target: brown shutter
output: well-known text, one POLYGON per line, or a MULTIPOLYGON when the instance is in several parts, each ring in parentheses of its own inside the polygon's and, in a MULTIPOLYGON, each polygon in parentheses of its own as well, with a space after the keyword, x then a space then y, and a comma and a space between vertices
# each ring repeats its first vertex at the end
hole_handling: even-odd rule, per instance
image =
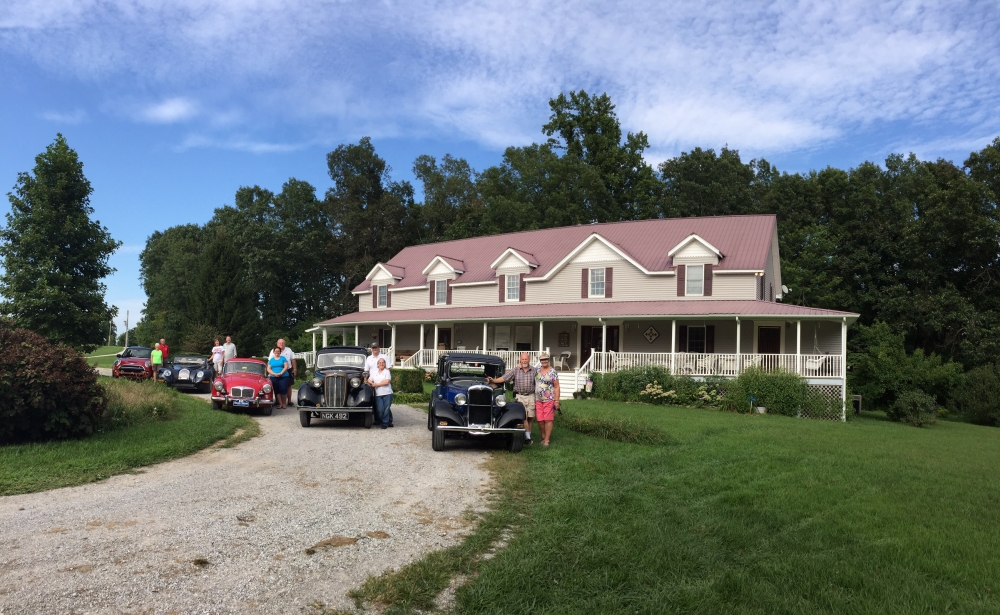
POLYGON ((678 265, 676 270, 677 272, 677 296, 681 297, 685 296, 686 283, 685 279, 686 275, 686 265, 678 265))
POLYGON ((386 308, 391 307, 391 294, 389 290, 388 286, 386 286, 387 296, 387 304, 386 308))
POLYGON ((687 331, 688 327, 683 325, 678 327, 678 348, 677 352, 687 352, 687 331))
POLYGON ((526 274, 522 273, 519 276, 519 302, 525 302, 525 297, 526 283, 524 278, 526 274))
POLYGON ((706 336, 705 347, 706 353, 714 353, 715 331, 715 325, 706 325, 706 336))
POLYGON ((713 265, 709 264, 704 264, 703 296, 712 296, 713 270, 713 265))
POLYGON ((589 268, 582 268, 582 275, 581 298, 588 298, 589 294, 589 268))
POLYGON ((429 296, 429 305, 435 305, 436 293, 436 282, 432 280, 428 281, 430 291, 429 296))
POLYGON ((446 304, 452 304, 452 291, 451 280, 446 280, 446 304))
POLYGON ((605 298, 612 298, 613 268, 609 267, 605 269, 605 298))
POLYGON ((506 275, 499 275, 497 279, 498 279, 499 294, 499 302, 504 303, 506 296, 506 275))
POLYGON ((377 303, 378 295, 378 287, 372 284, 371 289, 372 289, 373 301, 372 307, 377 309, 378 305, 377 303))

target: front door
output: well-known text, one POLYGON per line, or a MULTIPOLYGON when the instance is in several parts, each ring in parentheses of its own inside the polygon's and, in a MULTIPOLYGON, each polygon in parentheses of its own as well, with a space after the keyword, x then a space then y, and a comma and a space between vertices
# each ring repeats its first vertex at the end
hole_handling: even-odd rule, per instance
POLYGON ((757 350, 758 354, 780 354, 781 331, 780 327, 760 327, 758 330, 758 339, 757 350))
POLYGON ((438 328, 438 349, 442 349, 447 350, 452 348, 451 343, 451 334, 452 332, 450 328, 438 328))
POLYGON ((378 329, 378 340, 379 346, 383 348, 387 348, 392 346, 392 329, 378 329))
MULTIPOLYGON (((581 365, 589 359, 592 349, 600 351, 602 347, 602 341, 603 327, 593 326, 581 326, 581 365)), ((620 326, 607 326, 607 332, 606 347, 608 351, 613 351, 618 352, 620 344, 620 326)))

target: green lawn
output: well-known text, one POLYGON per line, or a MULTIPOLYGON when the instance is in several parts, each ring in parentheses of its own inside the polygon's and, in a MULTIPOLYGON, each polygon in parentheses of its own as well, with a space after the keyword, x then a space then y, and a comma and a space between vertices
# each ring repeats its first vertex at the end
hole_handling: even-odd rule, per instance
POLYGON ((92 352, 86 355, 89 364, 96 367, 102 367, 111 368, 114 362, 116 354, 122 352, 123 348, 119 346, 103 346, 96 349, 92 352), (101 356, 103 355, 111 355, 109 356, 101 356))
POLYGON ((137 426, 121 428, 104 433, 99 433, 85 439, 35 444, 0 446, 0 496, 33 492, 96 481, 140 467, 188 455, 221 440, 228 439, 227 443, 235 443, 259 433, 259 425, 249 416, 211 410, 205 400, 178 394, 178 416, 174 420, 149 422, 137 426), (244 430, 239 438, 232 438, 238 429, 244 430))
POLYGON ((735 415, 706 409, 657 407, 577 400, 565 402, 566 413, 602 417, 632 416, 642 427, 665 433, 665 445, 625 444, 571 432, 557 424, 550 448, 533 445, 518 456, 497 452, 492 463, 499 487, 493 510, 466 544, 365 584, 355 595, 361 600, 380 601, 406 608, 424 608, 449 577, 461 572, 475 579, 457 591, 457 611, 480 613, 1000 613, 1000 430, 947 421, 925 430, 888 422, 872 415, 843 424, 770 416, 735 415), (476 563, 474 555, 507 524, 514 528, 510 542, 492 558, 476 563))

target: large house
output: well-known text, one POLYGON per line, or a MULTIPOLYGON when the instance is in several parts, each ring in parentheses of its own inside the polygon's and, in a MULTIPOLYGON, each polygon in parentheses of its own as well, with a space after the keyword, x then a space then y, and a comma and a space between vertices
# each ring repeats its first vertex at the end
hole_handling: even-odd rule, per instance
POLYGON ((365 346, 377 341, 391 359, 404 366, 434 368, 438 355, 453 350, 482 351, 503 357, 511 365, 523 350, 535 357, 543 350, 552 355, 566 394, 582 386, 590 372, 606 372, 643 364, 657 364, 694 377, 717 375, 733 377, 748 367, 781 368, 801 375, 830 398, 845 401, 846 330, 859 314, 782 304, 782 286, 776 216, 754 215, 632 221, 535 230, 406 247, 386 263, 378 263, 352 292, 359 298, 359 311, 322 322, 309 331, 321 335, 324 347, 331 332, 365 346))

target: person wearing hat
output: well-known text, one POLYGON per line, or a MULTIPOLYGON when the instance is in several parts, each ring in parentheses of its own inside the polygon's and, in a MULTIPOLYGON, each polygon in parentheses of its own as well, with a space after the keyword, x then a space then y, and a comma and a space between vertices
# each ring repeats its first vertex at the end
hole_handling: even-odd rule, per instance
POLYGON ((556 409, 560 407, 560 388, 557 371, 550 364, 550 357, 548 353, 542 352, 539 356, 540 366, 537 371, 535 378, 536 418, 539 424, 542 437, 542 446, 549 446, 556 409))
POLYGON ((537 368, 530 365, 530 358, 528 353, 521 353, 519 366, 508 370, 502 377, 488 378, 489 382, 493 384, 500 384, 512 381, 514 389, 516 401, 523 404, 526 412, 525 429, 525 441, 528 445, 532 442, 531 437, 532 421, 536 415, 535 380, 537 373, 537 368))
POLYGON ((376 372, 379 371, 378 364, 378 359, 384 359, 388 366, 388 358, 384 355, 380 355, 380 346, 376 343, 371 344, 371 355, 366 358, 364 370, 367 373, 369 377, 376 372))

